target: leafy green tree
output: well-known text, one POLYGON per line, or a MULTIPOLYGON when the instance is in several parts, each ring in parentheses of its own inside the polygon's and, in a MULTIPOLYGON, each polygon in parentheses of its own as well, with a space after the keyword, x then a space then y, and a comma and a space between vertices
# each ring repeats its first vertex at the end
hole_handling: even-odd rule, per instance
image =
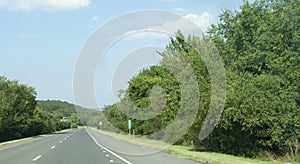
MULTIPOLYGON (((210 82, 208 72, 199 52, 208 53, 208 44, 207 40, 196 37, 191 37, 185 38, 181 32, 178 32, 174 38, 171 38, 170 44, 165 48, 167 49, 159 54, 163 56, 161 63, 157 66, 153 66, 141 71, 138 75, 130 80, 128 89, 124 91, 125 95, 121 100, 121 102, 104 109, 104 113, 113 125, 127 132, 127 120, 131 119, 133 123, 136 134, 147 135, 151 138, 160 139, 164 138, 167 141, 173 141, 175 136, 182 135, 179 129, 183 129, 182 123, 176 123, 179 125, 168 129, 167 134, 165 132, 157 133, 170 125, 177 118, 185 118, 181 116, 193 116, 187 106, 194 108, 199 111, 195 113, 196 119, 193 124, 191 130, 177 143, 188 143, 198 138, 198 133, 208 108, 210 99, 210 82), (182 59, 190 65, 191 71, 187 70, 185 66, 181 62, 182 59), (157 93, 153 92, 153 88, 159 87, 164 91, 157 93), (134 119, 129 116, 133 115, 136 117, 151 117, 148 119, 134 119), (182 90, 180 85, 184 84, 189 87, 182 90), (201 99, 197 101, 198 93, 200 92, 201 99), (186 93, 190 98, 181 96, 186 93), (195 74, 195 79, 191 78, 195 74), (195 81, 196 85, 191 85, 195 81), (131 100, 133 104, 129 103, 131 100), (177 77, 173 74, 176 73, 177 77), (122 125, 120 123, 122 119, 122 125)), ((191 118, 189 121, 195 119, 191 118)))
POLYGON ((80 120, 77 114, 75 113, 74 113, 68 118, 68 122, 69 121, 71 125, 69 126, 72 128, 77 128, 78 126, 79 124, 80 126, 80 120))
POLYGON ((66 102, 56 101, 39 101, 37 106, 36 96, 36 92, 32 87, 22 84, 20 84, 16 81, 11 81, 4 77, 0 77, 0 142, 15 139, 54 132, 55 131, 77 126, 79 124, 79 120, 75 110, 74 105, 70 104, 66 102), (70 121, 68 122, 61 121, 63 116, 70 117, 70 121))
MULTIPOLYGON (((162 87, 166 93, 166 102, 165 107, 156 117, 149 120, 132 119, 138 134, 152 134, 169 125, 177 116, 183 98, 179 83, 173 75, 161 66, 168 65, 177 72, 187 75, 183 68, 176 64, 177 59, 182 58, 191 66, 196 77, 199 88, 188 88, 192 90, 198 89, 201 99, 197 102, 192 98, 187 101, 193 107, 200 104, 196 118, 188 133, 179 140, 177 144, 188 144, 192 142, 194 146, 221 152, 252 157, 261 156, 266 152, 282 156, 289 154, 293 156, 299 152, 300 126, 300 87, 299 83, 300 73, 300 34, 300 0, 257 0, 253 3, 244 2, 239 11, 224 10, 220 16, 220 23, 213 26, 208 32, 209 36, 185 37, 179 32, 171 40, 165 51, 160 53, 163 57, 159 66, 151 67, 142 71, 135 77, 130 80, 128 89, 124 91, 125 95, 119 103, 104 108, 104 114, 113 125, 125 131, 127 130, 127 121, 134 112, 153 112, 151 106, 151 88, 158 86, 162 87), (213 73, 218 74, 218 70, 210 67, 215 61, 204 63, 203 54, 213 55, 215 51, 213 45, 215 45, 225 64, 226 72, 226 88, 227 88, 225 109, 213 133, 202 141, 198 141, 198 131, 204 127, 203 121, 207 113, 212 99, 218 100, 219 95, 212 95, 212 82, 209 75, 208 68, 213 69, 213 73), (213 39, 213 44, 209 40, 213 39)), ((158 139, 162 136, 150 136, 158 139)), ((166 134, 158 134, 163 136, 166 134)))
POLYGON ((38 107, 35 108, 33 116, 31 120, 30 127, 27 132, 28 136, 44 134, 50 133, 55 131, 58 130, 57 126, 59 120, 54 117, 53 114, 50 113, 38 107))
POLYGON ((20 84, 16 81, 11 81, 4 77, 0 77, 0 141, 4 141, 23 137, 23 136, 29 128, 29 125, 32 118, 31 118, 36 105, 36 94, 33 88, 23 84, 20 84))
POLYGON ((255 156, 262 151, 267 151, 282 155, 288 153, 292 155, 297 154, 299 135, 299 81, 299 65, 300 61, 299 48, 299 30, 300 20, 298 15, 300 14, 299 0, 258 0, 251 4, 247 1, 241 6, 240 11, 235 12, 227 10, 222 13, 220 17, 220 23, 216 25, 209 31, 220 53, 224 60, 227 71, 227 100, 226 107, 218 127, 210 137, 202 143, 211 144, 207 146, 212 149, 234 154, 238 154, 250 156, 255 156))

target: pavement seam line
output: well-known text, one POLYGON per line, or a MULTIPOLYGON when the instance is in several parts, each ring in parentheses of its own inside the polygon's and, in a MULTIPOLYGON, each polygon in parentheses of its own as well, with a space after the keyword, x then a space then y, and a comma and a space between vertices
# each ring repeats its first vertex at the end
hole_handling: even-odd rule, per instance
POLYGON ((86 128, 85 130, 93 140, 96 144, 104 149, 108 152, 110 153, 121 160, 128 164, 132 164, 132 163, 122 157, 115 153, 110 150, 97 142, 96 140, 90 133, 86 128))

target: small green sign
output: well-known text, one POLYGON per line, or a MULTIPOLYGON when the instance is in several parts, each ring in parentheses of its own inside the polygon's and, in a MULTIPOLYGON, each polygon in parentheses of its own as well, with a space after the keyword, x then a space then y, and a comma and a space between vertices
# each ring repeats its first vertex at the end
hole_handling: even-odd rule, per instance
POLYGON ((131 120, 128 120, 128 129, 131 129, 131 120))

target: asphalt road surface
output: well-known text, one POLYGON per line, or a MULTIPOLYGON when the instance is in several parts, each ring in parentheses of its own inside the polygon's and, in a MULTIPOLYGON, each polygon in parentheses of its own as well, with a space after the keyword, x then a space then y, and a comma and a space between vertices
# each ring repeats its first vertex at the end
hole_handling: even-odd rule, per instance
POLYGON ((100 134, 90 129, 86 128, 86 129, 71 130, 46 136, 38 137, 32 139, 5 145, 0 147, 0 164, 140 164, 138 163, 145 164, 192 164, 197 162, 187 159, 183 159, 163 152, 159 152, 146 155, 129 155, 138 152, 148 152, 152 150, 120 141, 108 136, 100 134), (129 153, 119 153, 127 151, 129 153), (119 149, 121 151, 114 151, 119 149))

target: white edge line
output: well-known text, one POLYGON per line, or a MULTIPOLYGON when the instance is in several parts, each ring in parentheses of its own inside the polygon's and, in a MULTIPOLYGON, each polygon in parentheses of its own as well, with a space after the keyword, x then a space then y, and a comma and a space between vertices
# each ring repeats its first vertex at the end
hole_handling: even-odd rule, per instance
POLYGON ((32 161, 36 161, 43 156, 40 155, 38 156, 33 159, 32 160, 32 161))
POLYGON ((98 143, 94 137, 89 133, 91 132, 87 132, 89 131, 85 128, 85 130, 94 141, 97 145, 101 147, 116 157, 120 159, 126 163, 128 164, 132 164, 132 163, 122 157, 108 149, 102 145, 98 143))

